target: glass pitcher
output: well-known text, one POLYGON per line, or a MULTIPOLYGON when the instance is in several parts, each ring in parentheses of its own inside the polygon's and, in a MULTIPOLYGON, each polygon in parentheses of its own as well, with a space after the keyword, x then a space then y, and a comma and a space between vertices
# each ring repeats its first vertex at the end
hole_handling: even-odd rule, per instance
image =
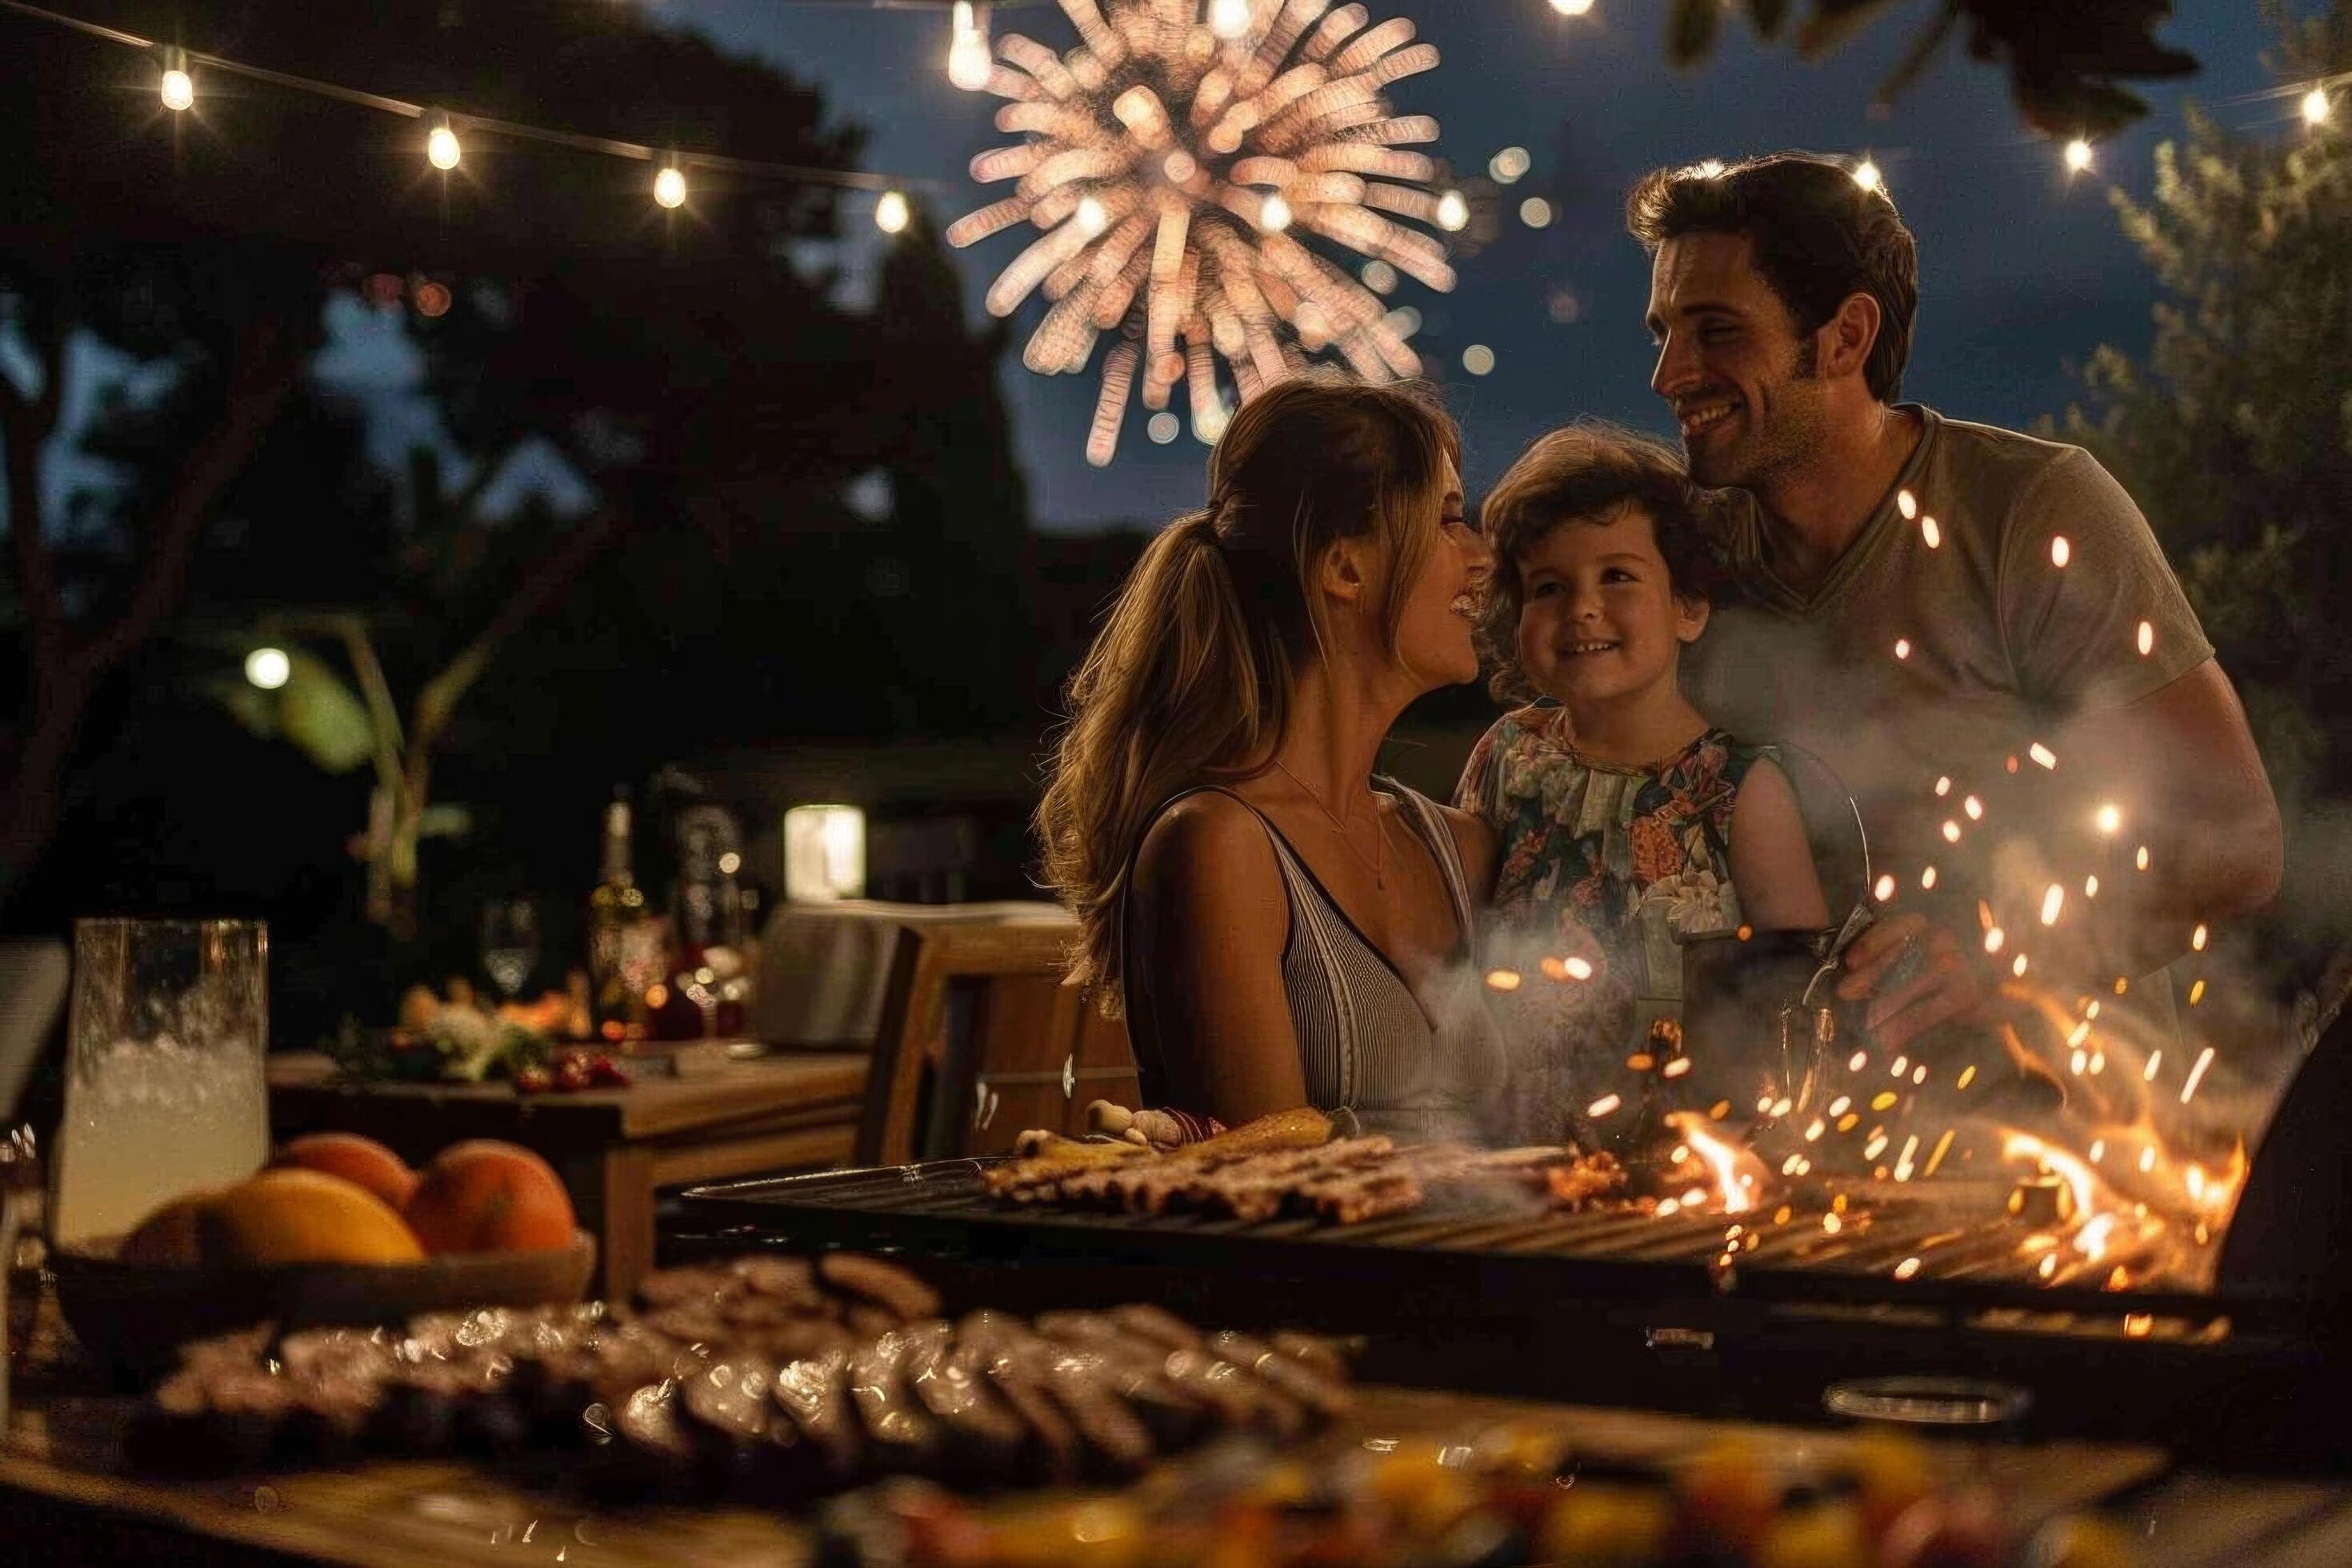
POLYGON ((267 926, 259 921, 105 920, 77 921, 63 1116, 53 1154, 48 1224, 53 1245, 127 1233, 165 1201, 193 1190, 233 1184, 258 1170, 269 1152, 263 1060, 267 1047, 267 926))

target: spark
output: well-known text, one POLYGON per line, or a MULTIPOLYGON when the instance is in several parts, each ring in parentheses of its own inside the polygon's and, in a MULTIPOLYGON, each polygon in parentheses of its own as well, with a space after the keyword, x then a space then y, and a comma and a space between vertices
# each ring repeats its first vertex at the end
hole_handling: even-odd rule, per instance
POLYGON ((2096 899, 2099 888, 2099 879, 2095 875, 2086 876, 2084 887, 2084 894, 2086 899, 2096 899))
POLYGON ((1683 1201, 1675 1197, 1669 1197, 1660 1201, 1654 1211, 1656 1217, 1670 1217, 1681 1210, 1683 1201))
POLYGON ((1914 1256, 1906 1258, 1896 1265, 1894 1270, 1894 1277, 1898 1279, 1909 1279, 1918 1273, 1922 1266, 1922 1260, 1919 1257, 1914 1256))
POLYGON ((1671 1079, 1682 1076, 1690 1070, 1691 1061, 1686 1056, 1669 1060, 1661 1069, 1661 1077, 1671 1079))
POLYGON ((1896 1103, 1898 1097, 1893 1090, 1882 1091, 1872 1099, 1871 1107, 1874 1111, 1884 1111, 1896 1103))
POLYGON ((2138 1170, 2144 1173, 2151 1172, 2156 1162, 2157 1152, 2152 1144, 2143 1149, 2137 1163, 2138 1170))
POLYGON ((1843 1133, 1852 1131, 1858 1123, 1860 1119, 1858 1113, 1850 1111, 1840 1117, 1836 1124, 1838 1131, 1843 1133))
POLYGON ((1918 510, 1916 497, 1906 489, 1900 489, 1897 493, 1896 503, 1901 515, 1906 521, 1915 519, 1918 510))
POLYGON ((1923 1086, 1927 1080, 1929 1069, 1927 1065, 1923 1063, 1916 1068, 1911 1076, 1911 1080, 1915 1086, 1923 1086))
POLYGON ((2053 535, 2050 547, 2050 554, 2053 566, 2059 569, 2066 568, 2071 559, 2071 545, 2065 535, 2053 535))
POLYGON ((2305 94, 2301 102, 2302 116, 2307 125, 2316 126, 2326 122, 2330 117, 2332 107, 2325 87, 2315 86, 2305 94))
POLYGON ((2083 1048, 2076 1048, 2070 1055, 2070 1071, 2076 1077, 2082 1076, 2087 1064, 2087 1054, 2083 1048))
POLYGON ((1894 645, 1894 655, 1899 660, 1907 660, 1911 651, 1911 645, 1907 638, 1898 638, 1894 645))
POLYGON ((2146 844, 2137 847, 2135 861, 2137 869, 2144 873, 2149 868, 2150 859, 2149 851, 2146 844))
POLYGON ((2115 994, 2121 995, 2127 993, 2129 983, 2127 976, 2118 975, 2114 983, 2113 988, 2115 994))
POLYGON ((1936 520, 1930 515, 1920 518, 1922 537, 1927 546, 1931 550, 1939 548, 1942 541, 1941 530, 1936 520))
POLYGON ((1996 926, 1984 932, 1984 947, 1987 954, 1997 954, 2005 943, 2005 932, 2002 928, 1996 926))
POLYGON ((2028 755, 2032 761, 2046 770, 2055 770, 2058 765, 2058 760, 2053 752, 2043 743, 2038 741, 2029 745, 2028 755))
POLYGON ((1739 1150, 1711 1135, 1686 1112, 1675 1112, 1668 1119, 1691 1150, 1695 1151, 1714 1173, 1725 1212, 1734 1214, 1748 1212, 1755 1206, 1749 1190, 1752 1184, 1742 1180, 1741 1163, 1748 1157, 1739 1150))
POLYGON ((1818 1142, 1827 1131, 1827 1122, 1820 1118, 1815 1118, 1805 1130, 1803 1136, 1806 1142, 1818 1142))
POLYGON ((1961 837, 1962 830, 1956 820, 1947 819, 1942 826, 1942 835, 1948 842, 1957 844, 1961 837))
POLYGON ((2206 948, 2209 935, 2208 927, 2200 922, 2193 930, 2190 939, 2190 945, 2193 951, 2201 952, 2206 948))
POLYGON ((1874 161, 1865 158, 1853 172, 1853 177, 1858 186, 1866 191, 1879 193, 1885 190, 1883 175, 1874 161))
POLYGON ((1952 787, 1952 781, 1948 775, 1938 777, 1934 787, 1934 793, 1938 797, 1948 796, 1952 787))
POLYGON ((2118 831, 2121 825, 2122 816, 2120 809, 2115 803, 2101 803, 2096 812, 2095 824, 2098 831, 2105 836, 2112 836, 2118 831))
POLYGON ((1546 977, 1558 982, 1564 982, 1568 977, 1566 966, 1562 960, 1555 956, 1546 955, 1539 959, 1538 969, 1546 977))
POLYGON ((1972 794, 1964 798, 1962 805, 1964 813, 1973 821, 1982 820, 1984 809, 1980 799, 1972 794))
POLYGON ((2054 1277, 2058 1262, 2057 1255, 2053 1252, 2043 1257, 2037 1268, 2037 1271, 2041 1278, 2046 1279, 2054 1277))
POLYGON ((1934 1176, 1953 1142, 1956 1133, 1956 1128, 1948 1128, 1943 1133, 1935 1147, 1922 1173, 1923 1177, 1934 1176))
POLYGON ((1722 1121, 1727 1116, 1731 1109, 1731 1102, 1727 1100, 1721 1100, 1711 1106, 1707 1113, 1710 1120, 1722 1121))
POLYGON ((2143 619, 2137 626, 2136 638, 2137 652, 2145 658, 2152 654, 2155 639, 2155 632, 2151 622, 2143 619))
POLYGON ((1587 1107, 1587 1115, 1595 1119, 1605 1118, 1622 1106, 1622 1096, 1612 1093, 1601 1097, 1587 1107))
POLYGON ((1832 1212, 1824 1214, 1822 1220, 1822 1227, 1826 1234, 1836 1235, 1843 1228, 1843 1222, 1838 1215, 1832 1212))
POLYGON ((1931 864, 1923 868, 1921 879, 1921 886, 1923 889, 1932 889, 1936 885, 1937 878, 1937 868, 1931 864))
POLYGON ((2065 894, 2063 887, 2053 882, 2045 890, 2040 910, 2040 921, 2045 927, 2053 925, 2062 915, 2065 894))
POLYGON ((2195 1006, 2200 1004, 2206 990, 2206 980, 2200 978, 2192 983, 2189 995, 2189 1005, 2195 1006))
POLYGON ((2093 148, 2086 139, 2077 137, 2068 142, 2063 152, 2064 163, 2070 172, 2082 173, 2089 170, 2093 163, 2093 148))
POLYGON ((2101 1008, 2101 1003, 2096 998, 2086 998, 2084 1004, 2084 1016, 2087 1018, 2095 1019, 2099 1015, 2101 1008))
POLYGON ((1977 1072, 1976 1067, 1972 1064, 1963 1069, 1956 1081, 1956 1089, 1966 1089, 1974 1079, 1977 1072))
POLYGON ((1890 1077, 1901 1078, 1908 1069, 1907 1058, 1898 1055, 1893 1061, 1890 1068, 1890 1077))
POLYGON ((994 123, 1021 139, 972 160, 974 180, 1014 183, 1011 195, 959 218, 945 237, 959 248, 1026 223, 1037 232, 988 288, 985 308, 1005 318, 1040 289, 1050 303, 1024 349, 1024 364, 1039 374, 1082 374, 1104 353, 1087 458, 1097 467, 1112 461, 1130 395, 1157 413, 1183 388, 1194 435, 1209 440, 1236 404, 1331 354, 1368 383, 1417 376, 1423 367, 1373 292, 1313 247, 1321 244, 1381 262, 1442 293, 1455 284, 1440 234, 1468 222, 1462 193, 1432 189, 1440 166, 1412 146, 1437 138, 1433 119, 1392 113, 1387 94, 1391 83, 1437 66, 1438 54, 1403 17, 1368 26, 1365 6, 1213 0, 1208 29, 1172 20, 1158 0, 1061 0, 1080 41, 1066 53, 1015 33, 999 36, 984 87, 1004 100, 994 123), (1097 205, 1100 228, 1081 215, 1087 197, 1097 205))
POLYGON ((2091 1032, 2092 1023, 2086 1018, 2077 1023, 2065 1040, 2069 1047, 2079 1047, 2084 1045, 2091 1032))
MULTIPOLYGON (((2152 1334, 2154 1327, 2153 1314, 2135 1313, 2125 1315, 2122 1321, 2123 1331, 2126 1338, 2147 1338, 2152 1334)), ((2117 1272, 2122 1272, 2119 1265, 2117 1272)))
POLYGON ((1887 1145, 1889 1138, 1882 1131, 1875 1131, 1864 1146, 1864 1153, 1865 1160, 1875 1160, 1887 1145))
POLYGON ((2179 1101, 2185 1106, 2189 1102, 2200 1083, 2215 1055, 2215 1048, 2209 1046, 2203 1048, 2184 1082, 2179 1101))
POLYGON ((2029 967, 2028 955, 2021 952, 2014 958, 2011 967, 2013 977, 2022 978, 2029 967))
POLYGON ((2093 1140, 2086 1152, 2089 1162, 2095 1164, 2103 1161, 2105 1146, 2104 1139, 2093 1140))
POLYGON ((1589 980, 1594 973, 1593 966, 1590 961, 1580 956, 1570 956, 1563 961, 1563 968, 1570 978, 1578 981, 1589 980))
POLYGON ((1652 1070, 1655 1064, 1653 1057, 1645 1051, 1631 1055, 1626 1060, 1625 1066, 1630 1070, 1636 1072, 1646 1072, 1652 1070))
POLYGON ((1911 1134, 1907 1138, 1895 1166, 1895 1175, 1897 1182, 1909 1182, 1914 1170, 1914 1161, 1919 1141, 1917 1134, 1911 1134))
POLYGON ((1867 1055, 1865 1051, 1856 1050, 1849 1059, 1849 1070, 1855 1072, 1863 1070, 1867 1061, 1867 1055))
POLYGON ((1489 972, 1486 977, 1486 984, 1495 991, 1507 993, 1517 989, 1522 983, 1522 976, 1517 972, 1505 969, 1497 969, 1489 972))
POLYGON ((1827 1114, 1832 1118, 1843 1116, 1851 1108, 1851 1097, 1842 1095, 1833 1100, 1827 1108, 1827 1114))
POLYGON ((877 200, 873 216, 877 227, 888 234, 898 234, 906 228, 911 217, 908 200, 901 191, 886 191, 877 200))
POLYGON ((1793 1101, 1786 1096, 1772 1103, 1768 1114, 1776 1120, 1786 1117, 1793 1108, 1793 1101))

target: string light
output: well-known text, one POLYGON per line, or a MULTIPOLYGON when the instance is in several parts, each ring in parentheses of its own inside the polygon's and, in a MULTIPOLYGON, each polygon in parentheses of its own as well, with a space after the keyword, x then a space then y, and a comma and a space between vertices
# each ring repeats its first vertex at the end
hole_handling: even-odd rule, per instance
POLYGON ((993 68, 986 24, 986 6, 975 6, 971 0, 955 0, 951 15, 951 41, 947 59, 947 74, 951 85, 967 91, 983 89, 988 84, 993 68))
POLYGON ((261 647, 250 651, 244 661, 244 674, 250 684, 262 690, 275 690, 285 687, 290 676, 290 658, 285 651, 274 647, 261 647))
POLYGON ((1883 176, 1874 161, 1865 158, 1852 173, 1856 184, 1865 191, 1883 194, 1885 190, 1883 176))
POLYGON ((434 168, 446 173, 457 167, 462 158, 462 148, 456 133, 445 116, 436 123, 428 133, 426 147, 427 159, 434 168))
POLYGON ((2316 127, 2330 119, 2332 107, 2325 87, 2314 86, 2303 99, 2301 108, 2302 115, 2306 124, 2316 127))
POLYGON ((910 218, 910 208, 907 196, 901 192, 895 189, 885 191, 877 200, 874 214, 874 220, 877 227, 887 234, 897 235, 907 227, 910 218))
POLYGON ((1551 7, 1559 14, 1569 16, 1581 16, 1591 13, 1594 0, 1550 0, 1551 7))
POLYGON ((2074 173, 2087 172, 2093 165, 2093 151, 2090 142, 2078 136, 2066 144, 2063 154, 2065 164, 2069 171, 2074 173))
POLYGON ((174 112, 185 111, 194 105, 194 89, 192 77, 187 69, 184 53, 173 49, 166 55, 164 68, 160 78, 160 97, 163 107, 174 112))
POLYGON ((667 209, 679 208, 686 201, 687 184, 683 174, 677 166, 664 166, 656 174, 653 186, 653 195, 656 204, 667 209))

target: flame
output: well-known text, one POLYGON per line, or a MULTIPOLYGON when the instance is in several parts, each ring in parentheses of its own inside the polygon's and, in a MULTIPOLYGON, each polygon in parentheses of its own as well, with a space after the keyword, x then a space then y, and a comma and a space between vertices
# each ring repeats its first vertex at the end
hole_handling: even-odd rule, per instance
POLYGON ((1725 1214, 1747 1213, 1756 1207, 1753 1194, 1762 1165, 1751 1152, 1719 1138, 1708 1130, 1706 1119, 1692 1111, 1671 1112, 1665 1119, 1691 1154, 1695 1155, 1712 1172, 1716 1195, 1725 1214))

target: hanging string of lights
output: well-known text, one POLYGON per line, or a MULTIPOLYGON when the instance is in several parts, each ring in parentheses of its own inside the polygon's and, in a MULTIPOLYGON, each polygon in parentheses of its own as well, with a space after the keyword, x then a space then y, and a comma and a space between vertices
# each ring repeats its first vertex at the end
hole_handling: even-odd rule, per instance
POLYGON ((876 193, 872 218, 881 230, 894 235, 906 227, 911 213, 908 191, 941 188, 940 181, 867 171, 838 169, 738 158, 708 152, 659 149, 644 143, 541 127, 501 118, 423 104, 174 46, 17 0, 0 0, 0 11, 20 15, 147 53, 156 61, 158 99, 172 113, 190 113, 198 102, 198 70, 230 74, 301 92, 423 121, 428 126, 422 151, 432 168, 446 174, 461 167, 468 136, 532 141, 598 154, 652 163, 656 167, 647 193, 656 205, 671 211, 684 206, 689 196, 688 171, 698 169, 802 184, 818 184, 876 193))

